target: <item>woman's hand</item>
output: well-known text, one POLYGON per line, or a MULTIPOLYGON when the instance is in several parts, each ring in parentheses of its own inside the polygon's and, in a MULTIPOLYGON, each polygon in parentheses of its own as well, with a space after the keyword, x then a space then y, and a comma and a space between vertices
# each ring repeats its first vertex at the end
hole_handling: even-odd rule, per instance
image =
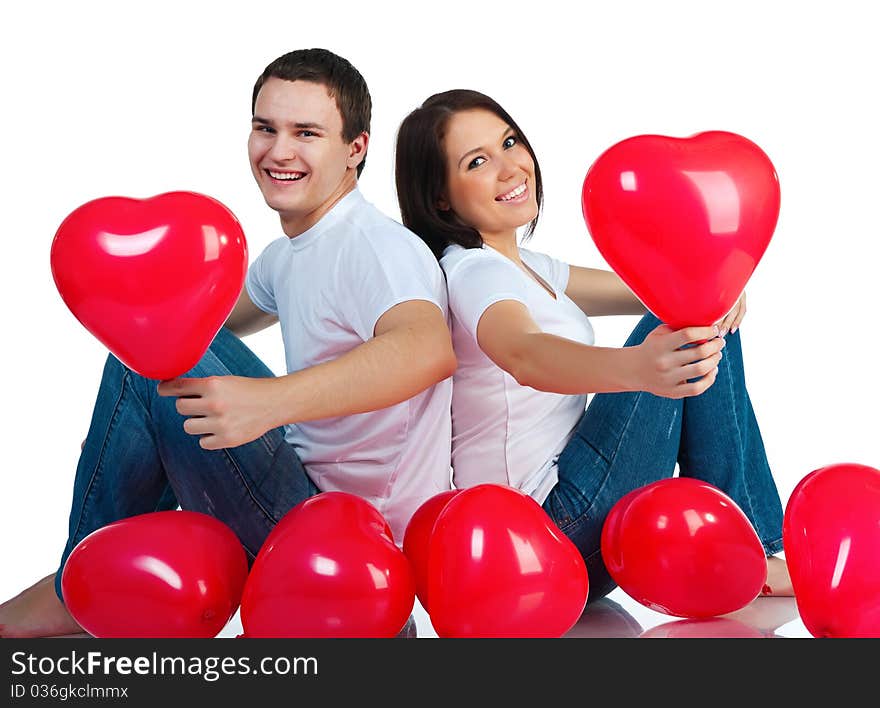
POLYGON ((641 344, 635 347, 637 390, 643 390, 659 396, 676 399, 700 394, 711 386, 717 375, 717 368, 725 342, 719 335, 719 327, 691 327, 674 331, 666 325, 660 325, 651 332, 641 344), (688 348, 681 348, 696 341, 700 343, 688 348))
POLYGON ((746 296, 744 291, 739 299, 727 315, 723 319, 716 323, 720 331, 719 336, 724 337, 728 332, 732 333, 736 332, 746 313, 746 296))

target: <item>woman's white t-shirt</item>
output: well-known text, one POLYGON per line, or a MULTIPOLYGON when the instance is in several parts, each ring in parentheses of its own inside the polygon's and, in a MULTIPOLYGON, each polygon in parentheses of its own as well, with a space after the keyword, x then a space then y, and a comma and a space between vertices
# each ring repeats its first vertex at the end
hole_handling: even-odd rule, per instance
POLYGON ((512 486, 531 496, 542 504, 557 481, 557 459, 584 413, 587 396, 543 392, 520 384, 484 354, 477 342, 477 325, 487 308, 498 301, 513 300, 524 304, 542 331, 590 345, 596 340, 588 317, 565 293, 569 275, 569 265, 546 255, 519 248, 521 260, 553 290, 555 297, 510 260, 489 246, 470 249, 452 245, 446 248, 440 262, 446 276, 452 327, 452 337, 458 363, 453 379, 452 412, 452 461, 454 486, 461 488, 492 482, 512 486))

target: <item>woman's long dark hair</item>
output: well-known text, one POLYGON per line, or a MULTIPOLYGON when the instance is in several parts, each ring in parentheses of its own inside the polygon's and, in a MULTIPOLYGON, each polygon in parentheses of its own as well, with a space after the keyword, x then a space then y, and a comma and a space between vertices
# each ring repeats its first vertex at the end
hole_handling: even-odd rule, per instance
POLYGON ((398 131, 395 160, 395 176, 398 201, 403 224, 425 241, 439 261, 445 248, 453 243, 469 248, 480 248, 484 243, 477 230, 466 224, 451 210, 441 210, 438 205, 446 191, 447 178, 446 161, 443 143, 448 122, 454 114, 465 110, 483 109, 495 114, 513 129, 519 142, 524 146, 534 161, 535 169, 535 190, 538 212, 525 231, 524 238, 529 238, 534 231, 543 202, 543 192, 539 164, 530 143, 510 115, 493 99, 477 91, 457 89, 433 95, 404 119, 398 131))

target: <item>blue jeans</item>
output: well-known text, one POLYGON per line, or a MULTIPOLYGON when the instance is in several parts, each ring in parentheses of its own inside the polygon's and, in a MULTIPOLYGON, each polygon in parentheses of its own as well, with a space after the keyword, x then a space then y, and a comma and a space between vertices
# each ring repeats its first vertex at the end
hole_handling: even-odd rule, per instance
MULTIPOLYGON (((660 479, 672 476, 677 461, 680 476, 697 478, 716 486, 733 499, 751 521, 768 555, 782 551, 782 504, 769 466, 757 421, 746 389, 740 338, 740 333, 728 334, 716 381, 699 396, 671 400, 644 392, 605 393, 595 394, 573 436, 558 458, 558 482, 544 502, 543 508, 580 551, 586 562, 590 583, 589 602, 603 596, 616 587, 601 559, 600 547, 602 524, 615 503, 628 492, 660 479)), ((641 319, 624 346, 639 345, 661 321, 649 314, 641 319)))
MULTIPOLYGON (((106 362, 85 444, 77 466, 69 525, 69 535, 56 578, 56 591, 60 599, 62 570, 72 550, 88 534, 112 522, 135 515, 178 508, 206 513, 226 523, 241 540, 250 565, 272 527, 295 505, 318 492, 292 446, 284 440, 284 428, 274 428, 255 441, 233 448, 207 451, 199 446, 199 438, 183 431, 185 417, 176 412, 176 397, 159 397, 156 382, 136 374, 110 354, 106 362)), ((270 377, 274 374, 234 334, 224 328, 219 331, 206 354, 185 376, 237 375, 251 377, 270 377)))

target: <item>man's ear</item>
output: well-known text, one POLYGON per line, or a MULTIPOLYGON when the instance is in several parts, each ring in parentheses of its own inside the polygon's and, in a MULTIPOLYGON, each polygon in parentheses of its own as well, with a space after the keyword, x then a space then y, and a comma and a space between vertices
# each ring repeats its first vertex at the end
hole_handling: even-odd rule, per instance
POLYGON ((365 132, 361 132, 350 144, 350 152, 347 164, 348 168, 357 168, 365 158, 369 141, 369 135, 365 132))

